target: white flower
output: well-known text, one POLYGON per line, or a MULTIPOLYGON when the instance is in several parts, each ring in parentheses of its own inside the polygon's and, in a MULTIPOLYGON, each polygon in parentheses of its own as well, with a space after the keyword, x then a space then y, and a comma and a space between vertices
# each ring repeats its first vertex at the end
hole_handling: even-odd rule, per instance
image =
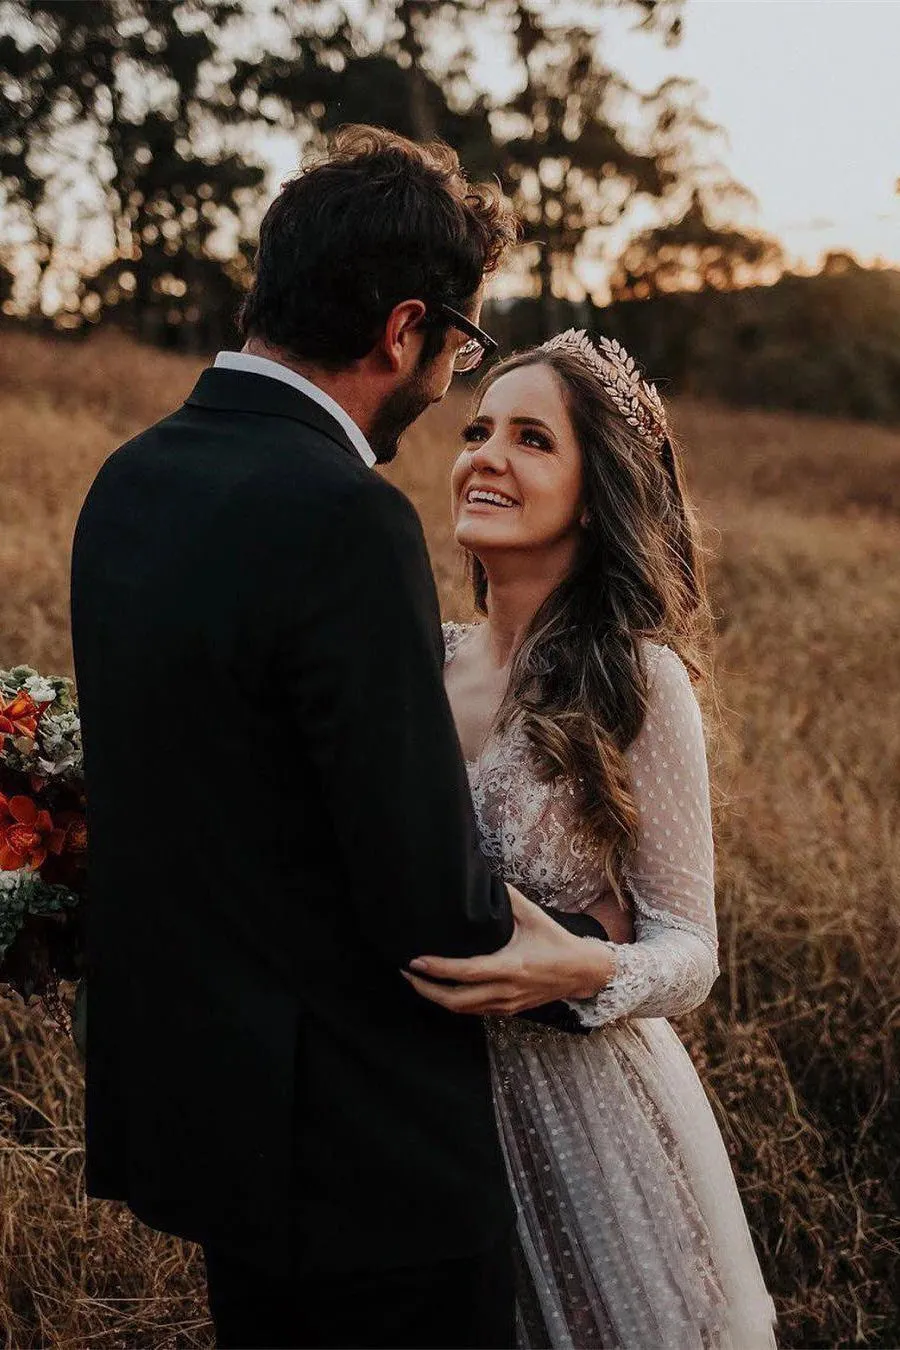
POLYGON ((46 741, 52 740, 59 741, 65 738, 72 738, 80 729, 80 722, 77 714, 73 712, 64 712, 52 715, 46 715, 41 723, 41 732, 46 741))
POLYGON ((56 697, 56 691, 51 683, 41 675, 34 675, 25 682, 24 689, 36 703, 49 703, 54 701, 56 697))
POLYGON ((80 756, 74 752, 70 752, 67 756, 56 761, 52 761, 42 758, 37 759, 37 768, 40 774, 46 778, 57 777, 80 765, 80 756))

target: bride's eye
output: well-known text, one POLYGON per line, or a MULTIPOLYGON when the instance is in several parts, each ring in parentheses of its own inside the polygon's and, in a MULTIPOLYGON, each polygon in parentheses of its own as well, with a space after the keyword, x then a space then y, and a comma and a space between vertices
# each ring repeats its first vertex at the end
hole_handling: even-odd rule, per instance
POLYGON ((481 441, 487 438, 487 429, 483 424, 475 422, 468 425, 464 430, 462 434, 463 440, 468 443, 471 442, 481 441))
POLYGON ((526 444, 542 450, 551 450, 553 446, 550 438, 534 428, 525 428, 521 434, 522 441, 526 444))

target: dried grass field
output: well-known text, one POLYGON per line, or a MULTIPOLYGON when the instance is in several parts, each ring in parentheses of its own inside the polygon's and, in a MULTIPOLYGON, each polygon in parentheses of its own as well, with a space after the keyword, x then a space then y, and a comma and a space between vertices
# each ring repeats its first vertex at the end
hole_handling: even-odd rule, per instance
MULTIPOLYGON (((693 488, 707 525, 719 632, 717 665, 727 724, 713 768, 724 805, 718 829, 718 893, 723 973, 708 1004, 681 1025, 722 1124, 769 1284, 777 1300, 784 1347, 900 1346, 900 1233, 897 1222, 899 1120, 896 1063, 900 990, 898 924, 900 865, 900 433, 868 426, 683 403, 674 410, 693 488)), ((70 1046, 10 1000, 0 1002, 0 1338, 12 1347, 210 1346, 198 1251, 144 1228, 115 1206, 84 1199, 82 1180, 80 1071, 70 1046)), ((83 345, 57 344, 5 332, 0 357, 0 664, 28 661, 48 670, 69 670, 66 563, 79 501, 99 463, 120 440, 180 402, 200 365, 101 334, 83 345)), ((462 413, 458 399, 435 410, 413 434, 391 476, 412 495, 423 517, 447 616, 466 614, 466 594, 448 526, 446 478, 462 413)))

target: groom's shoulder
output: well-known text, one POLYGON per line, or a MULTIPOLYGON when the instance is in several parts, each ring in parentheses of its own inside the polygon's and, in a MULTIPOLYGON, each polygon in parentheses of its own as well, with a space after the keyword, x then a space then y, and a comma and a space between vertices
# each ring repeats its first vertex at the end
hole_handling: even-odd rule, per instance
POLYGON ((362 460, 357 451, 318 428, 285 418, 253 418, 249 435, 240 418, 219 421, 210 429, 187 403, 129 439, 106 460, 93 484, 108 496, 141 487, 147 479, 165 479, 166 494, 198 493, 218 502, 226 518, 235 517, 247 530, 266 531, 297 546, 301 536, 311 543, 327 533, 345 538, 351 533, 393 541, 394 546, 424 548, 424 536, 418 514, 406 495, 362 460))
POLYGON ((354 534, 373 543, 381 541, 400 548, 407 546, 424 547, 424 535, 420 519, 414 505, 403 492, 360 460, 349 473, 343 464, 339 473, 332 472, 319 486, 323 490, 310 500, 306 490, 308 484, 292 477, 296 497, 288 490, 282 499, 290 512, 290 503, 294 502, 298 511, 311 509, 316 520, 325 531, 345 540, 354 534))
POLYGON ((332 445, 327 453, 310 456, 307 449, 262 459, 240 489, 248 513, 258 519, 269 519, 274 530, 293 535, 300 525, 306 537, 328 535, 347 540, 352 533, 374 541, 381 538, 401 546, 405 542, 423 547, 424 535, 417 511, 407 496, 378 472, 367 466, 361 459, 339 452, 332 445))
POLYGON ((418 514, 404 494, 360 461, 360 473, 341 474, 310 499, 304 481, 291 474, 284 475, 279 493, 271 494, 272 484, 261 477, 248 485, 240 516, 248 567, 255 558, 272 586, 292 594, 327 591, 335 577, 356 576, 361 593, 379 595, 387 584, 425 575, 429 568, 426 542, 418 514))

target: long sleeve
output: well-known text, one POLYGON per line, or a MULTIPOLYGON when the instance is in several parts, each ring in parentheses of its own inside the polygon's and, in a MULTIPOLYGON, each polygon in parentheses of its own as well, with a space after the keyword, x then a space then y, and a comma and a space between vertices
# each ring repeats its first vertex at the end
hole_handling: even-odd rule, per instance
POLYGON ((571 1002, 584 1026, 596 1027, 626 1017, 677 1017, 700 1005, 708 995, 718 974, 714 887, 714 864, 708 775, 701 717, 686 669, 670 648, 659 648, 652 673, 647 713, 641 731, 628 752, 639 819, 638 845, 627 864, 626 880, 635 908, 635 941, 630 944, 606 944, 616 959, 616 972, 609 984, 595 998, 571 1002))
MULTIPOLYGON (((409 502, 395 489, 372 473, 346 493, 319 528, 318 547, 292 551, 301 561, 293 565, 290 537, 272 541, 280 559, 279 595, 291 592, 282 605, 276 682, 284 694, 282 719, 298 752, 297 771, 312 774, 332 826, 334 866, 346 874, 348 908, 375 949, 395 967, 428 950, 464 957, 496 950, 509 940, 513 925, 506 889, 481 856, 459 741, 442 681, 443 648, 437 599, 420 522, 409 502)), ((279 526, 282 533, 291 529, 288 506, 279 526)))

